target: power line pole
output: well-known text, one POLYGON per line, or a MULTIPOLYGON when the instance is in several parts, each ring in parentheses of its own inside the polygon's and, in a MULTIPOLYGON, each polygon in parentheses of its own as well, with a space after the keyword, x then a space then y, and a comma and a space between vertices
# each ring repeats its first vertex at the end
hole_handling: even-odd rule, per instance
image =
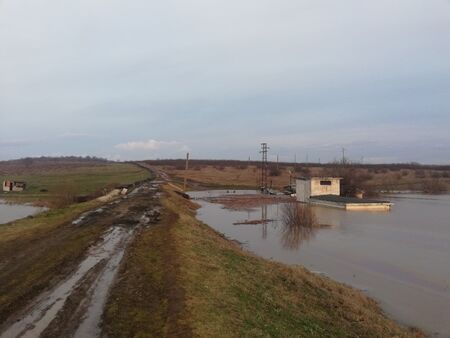
POLYGON ((186 191, 187 181, 187 172, 189 168, 189 151, 186 156, 185 172, 184 179, 184 186, 183 190, 186 191))
POLYGON ((345 150, 346 150, 343 146, 342 151, 342 164, 345 164, 346 161, 345 156, 345 150))
POLYGON ((269 147, 268 147, 267 143, 261 143, 261 149, 260 153, 262 154, 261 169, 261 183, 260 188, 262 192, 267 192, 268 186, 267 178, 268 176, 268 165, 267 156, 269 147))

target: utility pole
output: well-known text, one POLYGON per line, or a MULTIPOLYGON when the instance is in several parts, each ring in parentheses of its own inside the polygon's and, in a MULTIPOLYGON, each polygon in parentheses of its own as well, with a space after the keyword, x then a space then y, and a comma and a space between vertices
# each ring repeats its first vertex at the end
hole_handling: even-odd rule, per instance
POLYGON ((185 172, 184 179, 184 186, 183 190, 186 191, 187 181, 187 172, 189 168, 189 151, 186 156, 185 172))
POLYGON ((267 143, 261 143, 261 149, 260 153, 262 154, 261 169, 261 183, 260 188, 262 192, 267 192, 268 186, 267 178, 268 176, 268 169, 267 156, 269 147, 268 147, 267 143))
POLYGON ((279 156, 277 153, 277 170, 279 170, 279 156))
POLYGON ((346 161, 345 156, 345 150, 346 150, 343 146, 342 151, 342 164, 344 165, 346 161))

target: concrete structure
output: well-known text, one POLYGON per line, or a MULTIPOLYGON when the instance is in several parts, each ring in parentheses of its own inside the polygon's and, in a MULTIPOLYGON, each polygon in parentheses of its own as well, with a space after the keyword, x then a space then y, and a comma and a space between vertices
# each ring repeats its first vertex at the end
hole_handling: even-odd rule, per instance
POLYGON ((309 199, 314 196, 334 195, 339 196, 340 194, 340 184, 341 178, 331 177, 312 177, 310 178, 297 178, 296 183, 296 188, 297 200, 304 203, 309 202, 309 199))
POLYGON ((390 210, 393 204, 391 202, 383 200, 366 199, 364 198, 347 197, 332 195, 326 195, 322 196, 317 196, 309 199, 309 204, 330 207, 348 210, 363 210, 382 211, 386 211, 390 210))
POLYGON ((341 178, 331 177, 314 177, 310 178, 298 178, 296 182, 296 191, 297 201, 304 203, 309 203, 315 205, 337 208, 348 210, 390 210, 393 204, 388 201, 368 199, 352 197, 346 197, 340 196, 340 184, 341 178))
POLYGON ((3 181, 3 191, 7 192, 11 192, 11 191, 15 192, 19 192, 23 191, 26 187, 26 183, 25 182, 15 181, 5 180, 7 181, 3 181))

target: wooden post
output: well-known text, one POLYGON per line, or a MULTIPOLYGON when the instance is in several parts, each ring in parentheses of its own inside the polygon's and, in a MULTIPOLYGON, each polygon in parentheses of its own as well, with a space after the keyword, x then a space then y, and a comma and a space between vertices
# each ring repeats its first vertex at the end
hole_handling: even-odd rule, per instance
POLYGON ((184 185, 183 190, 186 191, 187 181, 187 172, 189 168, 189 153, 187 153, 186 158, 185 172, 184 179, 184 185))

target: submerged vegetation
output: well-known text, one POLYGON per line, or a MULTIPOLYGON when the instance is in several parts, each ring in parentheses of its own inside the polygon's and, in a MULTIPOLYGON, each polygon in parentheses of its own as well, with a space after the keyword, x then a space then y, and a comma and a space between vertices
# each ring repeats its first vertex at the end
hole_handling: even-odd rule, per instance
POLYGON ((282 209, 282 237, 283 247, 290 249, 298 249, 303 241, 307 241, 315 235, 317 229, 321 227, 314 212, 313 208, 310 205, 293 202, 283 204, 282 209))

